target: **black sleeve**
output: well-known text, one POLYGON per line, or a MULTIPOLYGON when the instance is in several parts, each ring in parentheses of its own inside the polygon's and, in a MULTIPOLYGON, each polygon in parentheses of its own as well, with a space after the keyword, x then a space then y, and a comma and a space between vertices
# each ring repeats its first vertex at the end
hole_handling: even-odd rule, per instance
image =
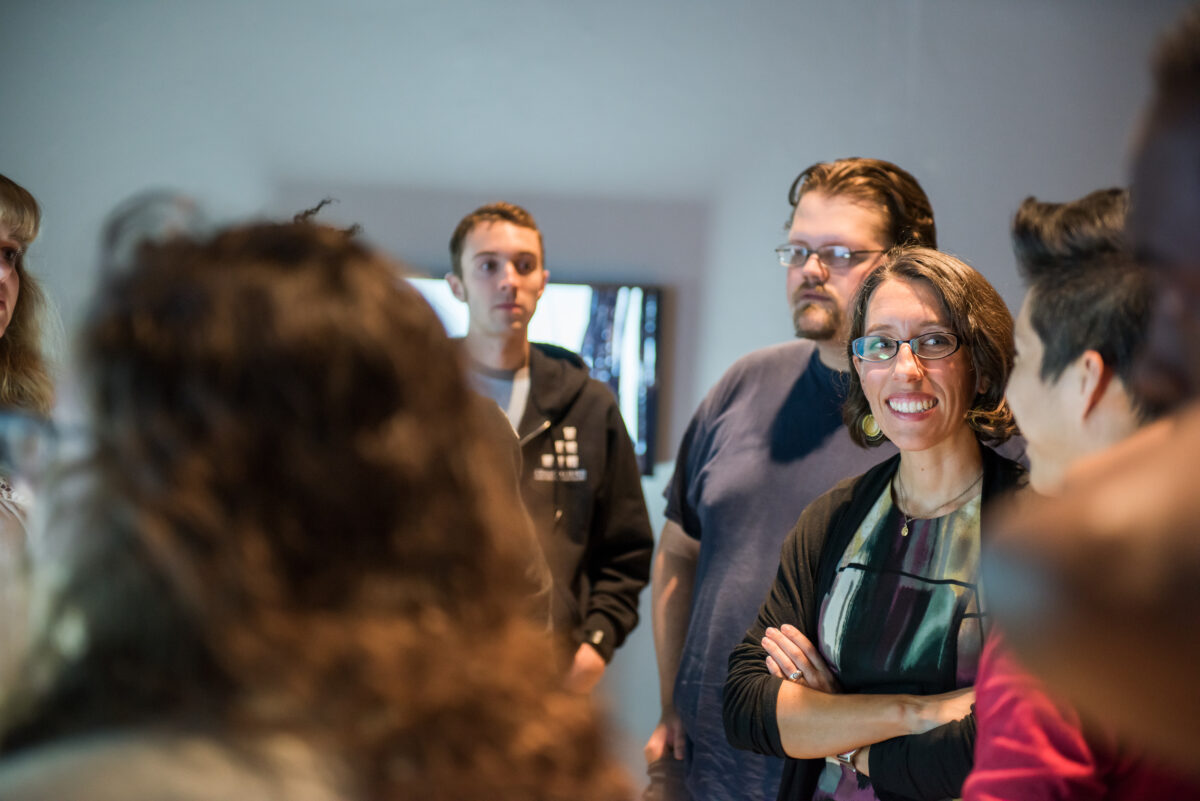
POLYGON ((605 632, 596 648, 607 661, 638 622, 638 596, 649 579, 653 541, 635 453, 624 422, 614 402, 609 405, 607 416, 607 456, 604 475, 598 493, 588 563, 591 591, 585 616, 585 630, 605 632))
POLYGON ((972 768, 976 728, 975 716, 973 711, 969 716, 933 729, 923 734, 895 738, 872 745, 868 754, 870 781, 881 796, 899 797, 921 801, 958 798, 966 778, 972 768))
POLYGON ((782 681, 769 673, 765 664, 766 652, 760 642, 767 628, 789 622, 797 625, 798 616, 795 610, 799 604, 792 569, 786 566, 788 562, 794 562, 796 531, 785 542, 780 566, 767 598, 761 606, 754 624, 730 655, 728 672, 723 695, 723 718, 728 742, 736 748, 781 757, 787 756, 781 742, 776 716, 776 700, 782 681))

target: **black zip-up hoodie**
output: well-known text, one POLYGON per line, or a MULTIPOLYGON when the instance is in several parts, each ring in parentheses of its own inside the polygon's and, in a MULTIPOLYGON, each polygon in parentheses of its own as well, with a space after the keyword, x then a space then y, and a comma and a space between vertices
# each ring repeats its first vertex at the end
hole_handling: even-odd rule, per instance
POLYGON ((554 582, 552 617, 555 630, 576 646, 587 639, 607 661, 638 622, 638 595, 649 579, 653 540, 633 446, 613 395, 608 386, 589 377, 587 367, 577 354, 550 344, 530 343, 530 393, 518 431, 523 455, 522 496, 539 536, 554 582))

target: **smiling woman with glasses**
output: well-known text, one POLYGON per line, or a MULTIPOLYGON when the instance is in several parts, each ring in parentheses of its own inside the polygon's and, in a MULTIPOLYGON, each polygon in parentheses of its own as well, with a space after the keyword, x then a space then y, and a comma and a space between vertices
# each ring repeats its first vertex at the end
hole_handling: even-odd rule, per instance
POLYGON ((809 506, 784 544, 779 572, 754 624, 731 657, 724 712, 727 734, 736 746, 788 757, 779 798, 795 799, 949 798, 957 796, 972 763, 974 682, 987 614, 978 592, 981 504, 1021 483, 1023 469, 984 445, 1005 442, 1014 427, 1003 393, 1012 358, 1012 318, 997 292, 980 274, 961 261, 929 248, 896 249, 865 279, 852 304, 849 353, 853 367, 844 415, 852 436, 865 447, 890 439, 901 453, 858 477, 843 482, 809 506))

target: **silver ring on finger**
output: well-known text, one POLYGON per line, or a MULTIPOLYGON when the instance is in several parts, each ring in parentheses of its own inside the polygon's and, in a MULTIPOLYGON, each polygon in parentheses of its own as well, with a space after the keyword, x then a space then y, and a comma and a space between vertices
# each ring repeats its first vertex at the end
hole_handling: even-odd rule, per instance
POLYGON ((804 672, 798 668, 788 675, 788 679, 791 681, 796 682, 800 681, 804 679, 804 672))

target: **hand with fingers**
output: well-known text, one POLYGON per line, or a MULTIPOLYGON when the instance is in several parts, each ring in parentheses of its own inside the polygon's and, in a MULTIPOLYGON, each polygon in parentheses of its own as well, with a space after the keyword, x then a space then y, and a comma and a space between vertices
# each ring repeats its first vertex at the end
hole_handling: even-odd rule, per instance
POLYGON ((804 685, 810 688, 828 693, 841 693, 840 685, 816 647, 803 633, 788 623, 778 628, 772 627, 767 629, 761 643, 768 654, 766 661, 769 672, 774 676, 804 685))
POLYGON ((606 663, 598 651, 590 644, 586 642, 578 646, 571 667, 568 672, 565 683, 568 688, 582 694, 590 693, 603 676, 606 668, 606 663))
POLYGON ((975 687, 967 687, 944 693, 919 697, 921 704, 921 712, 915 733, 921 733, 945 724, 960 720, 971 713, 975 700, 975 687))
POLYGON ((670 757, 676 760, 684 760, 686 751, 686 737, 684 727, 677 713, 672 710, 665 710, 658 724, 644 747, 644 756, 648 765, 665 758, 670 757))

